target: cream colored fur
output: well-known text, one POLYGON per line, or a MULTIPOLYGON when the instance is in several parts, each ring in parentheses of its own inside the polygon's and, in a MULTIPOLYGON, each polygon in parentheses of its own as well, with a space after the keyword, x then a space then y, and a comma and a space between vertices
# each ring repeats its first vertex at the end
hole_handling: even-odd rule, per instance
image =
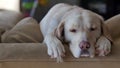
MULTIPOLYGON (((81 48, 79 46, 82 41, 88 41, 90 44, 90 48, 88 49, 90 58, 95 56, 95 47, 98 46, 97 49, 103 50, 102 51, 102 52, 103 55, 101 55, 101 53, 97 53, 101 56, 104 56, 104 53, 106 50, 107 49, 111 50, 110 48, 111 46, 109 36, 106 35, 106 31, 103 26, 104 25, 103 21, 104 22, 101 16, 95 13, 88 10, 83 9, 77 6, 68 5, 68 4, 61 3, 56 5, 52 8, 50 10, 42 20, 40 23, 41 30, 44 37, 44 44, 45 42, 48 48, 48 55, 49 55, 53 58, 57 58, 58 60, 58 62, 62 62, 62 58, 61 57, 65 56, 65 52, 64 45, 62 43, 63 38, 64 38, 64 41, 69 42, 69 44, 70 50, 73 55, 75 58, 79 58, 81 55, 81 48), (62 32, 64 31, 64 37, 62 36, 62 32), (71 30, 75 30, 75 32, 71 32, 71 30), (95 30, 91 31, 91 28, 95 30), (99 41, 99 42, 96 41, 100 40, 99 41), (107 44, 108 42, 108 45, 105 45, 107 44), (105 34, 104 32, 105 30, 105 34), (102 39, 101 37, 102 35, 102 39), (104 44, 105 42, 106 44, 104 44)), ((105 54, 106 56, 109 52, 106 54, 105 54)))

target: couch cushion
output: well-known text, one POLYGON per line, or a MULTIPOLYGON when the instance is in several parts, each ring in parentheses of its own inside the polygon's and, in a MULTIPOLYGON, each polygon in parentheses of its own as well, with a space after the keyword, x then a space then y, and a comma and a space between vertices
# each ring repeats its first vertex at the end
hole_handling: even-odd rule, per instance
POLYGON ((22 63, 21 61, 19 62, 14 61, 16 62, 11 61, 13 62, 1 62, 1 68, 120 68, 120 62, 103 62, 105 61, 101 62, 100 61, 98 62, 88 62, 90 61, 86 62, 76 62, 78 61, 74 62, 76 61, 72 62, 66 62, 62 63, 50 62, 42 62, 42 61, 40 62, 36 61, 38 62, 34 61, 29 62, 31 61, 25 62, 23 61, 22 63))
POLYGON ((105 21, 106 25, 107 25, 111 35, 113 39, 114 40, 119 38, 120 36, 120 14, 119 14, 117 15, 116 15, 105 21))
MULTIPOLYGON (((0 61, 33 61, 48 62, 53 62, 57 61, 55 59, 51 59, 47 54, 47 48, 45 44, 37 43, 1 43, 0 46, 0 61)), ((110 54, 107 56, 103 57, 99 57, 97 56, 93 58, 77 58, 79 59, 74 58, 69 50, 69 48, 66 44, 65 46, 66 52, 66 57, 64 57, 64 61, 67 62, 82 62, 80 61, 85 62, 120 62, 120 51, 119 53, 120 49, 120 45, 119 47, 120 41, 119 43, 120 39, 119 41, 115 42, 113 46, 112 45, 112 50, 111 54, 110 54)))
POLYGON ((6 32, 6 33, 3 34, 2 38, 2 42, 5 43, 30 43, 34 42, 32 43, 42 42, 43 38, 42 39, 42 34, 41 34, 39 25, 37 21, 31 17, 26 17, 28 18, 25 18, 22 20, 17 24, 16 25, 16 26, 11 29, 11 30, 6 32))
POLYGON ((0 44, 1 42, 1 37, 2 35, 5 31, 3 28, 0 28, 0 44))
POLYGON ((9 30, 17 24, 19 20, 20 21, 23 17, 23 15, 21 13, 13 11, 0 9, 0 28, 3 28, 5 30, 9 30))

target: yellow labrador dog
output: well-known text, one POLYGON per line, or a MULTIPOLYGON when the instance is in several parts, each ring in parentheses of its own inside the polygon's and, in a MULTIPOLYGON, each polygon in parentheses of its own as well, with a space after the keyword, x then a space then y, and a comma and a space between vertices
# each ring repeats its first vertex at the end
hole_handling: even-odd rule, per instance
POLYGON ((62 62, 62 58, 60 57, 64 56, 65 52, 64 45, 63 45, 61 40, 63 40, 67 42, 69 42, 69 48, 71 52, 75 58, 78 58, 82 56, 87 57, 94 57, 96 52, 100 56, 104 56, 111 52, 111 39, 103 22, 104 22, 102 17, 99 15, 95 13, 88 10, 86 10, 77 6, 68 5, 68 4, 61 3, 56 5, 52 8, 51 8, 44 18, 42 20, 40 23, 41 30, 44 37, 44 41, 46 44, 48 48, 48 55, 49 55, 53 58, 57 58, 58 60, 56 61, 61 62, 62 62))

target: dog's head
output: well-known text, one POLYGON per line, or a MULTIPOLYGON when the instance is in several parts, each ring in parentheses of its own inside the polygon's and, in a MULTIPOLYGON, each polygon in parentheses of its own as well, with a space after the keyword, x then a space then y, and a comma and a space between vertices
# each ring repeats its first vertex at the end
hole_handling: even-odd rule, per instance
POLYGON ((104 22, 102 17, 101 16, 97 14, 87 10, 83 10, 75 9, 76 10, 72 10, 67 13, 63 18, 61 22, 56 30, 56 36, 60 39, 61 39, 63 35, 62 35, 63 33, 61 32, 64 32, 64 37, 65 41, 69 42, 70 47, 70 51, 71 51, 74 57, 79 58, 81 56, 92 56, 90 57, 94 56, 95 49, 95 45, 97 41, 100 37, 100 36, 104 36, 108 39, 111 40, 111 39, 107 31, 107 29, 103 22, 104 22))

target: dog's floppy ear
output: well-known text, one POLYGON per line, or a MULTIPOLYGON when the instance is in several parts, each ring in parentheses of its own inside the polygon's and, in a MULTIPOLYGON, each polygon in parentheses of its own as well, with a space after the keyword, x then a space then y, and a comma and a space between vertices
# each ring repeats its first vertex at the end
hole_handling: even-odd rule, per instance
POLYGON ((102 35, 103 36, 104 36, 109 40, 112 42, 113 41, 109 31, 108 27, 105 25, 104 20, 101 16, 99 16, 101 23, 102 35))
POLYGON ((64 34, 64 23, 66 22, 62 21, 61 21, 55 31, 55 34, 57 38, 63 41, 63 40, 64 36, 63 38, 64 34))
POLYGON ((69 13, 66 13, 62 18, 58 26, 55 31, 55 34, 57 38, 63 42, 65 41, 64 36, 64 28, 65 22, 68 18, 67 15, 68 17, 69 13))

